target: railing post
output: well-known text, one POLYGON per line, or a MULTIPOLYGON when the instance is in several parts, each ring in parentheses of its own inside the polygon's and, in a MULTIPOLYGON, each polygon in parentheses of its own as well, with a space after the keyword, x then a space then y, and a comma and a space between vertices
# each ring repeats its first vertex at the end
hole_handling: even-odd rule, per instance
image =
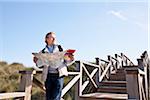
POLYGON ((150 59, 148 55, 148 52, 146 50, 142 55, 141 57, 144 61, 144 65, 147 67, 143 69, 145 69, 147 73, 146 72, 147 77, 146 75, 147 79, 147 84, 148 88, 147 95, 148 93, 147 97, 148 95, 148 100, 150 100, 150 59))
POLYGON ((138 69, 136 69, 126 68, 126 75, 127 87, 127 91, 128 97, 129 99, 140 100, 140 93, 139 88, 140 90, 139 85, 139 80, 138 80, 140 76, 138 73, 138 69))
POLYGON ((146 97, 147 100, 148 100, 149 97, 147 96, 149 96, 148 91, 149 91, 148 82, 148 68, 146 62, 144 64, 144 60, 146 59, 137 59, 138 61, 138 68, 140 68, 145 72, 144 79, 144 84, 145 82, 144 86, 146 97))
MULTIPOLYGON (((77 83, 75 85, 75 100, 79 100, 80 99, 79 95, 80 91, 79 89, 80 89, 79 85, 80 87, 80 84, 78 80, 77 83)), ((80 72, 80 61, 76 61, 75 64, 77 73, 78 72, 80 72)))
POLYGON ((150 100, 150 63, 148 66, 148 75, 147 73, 148 77, 148 97, 149 99, 147 100, 150 100))
POLYGON ((109 78, 110 78, 111 73, 111 69, 112 65, 111 57, 112 56, 108 55, 108 60, 111 64, 111 68, 110 66, 109 69, 107 73, 109 78))
POLYGON ((121 61, 121 65, 123 68, 124 64, 124 60, 123 53, 121 53, 122 60, 121 61))
POLYGON ((21 81, 19 87, 19 91, 25 91, 25 95, 24 100, 31 100, 31 91, 32 87, 33 73, 34 75, 33 71, 20 71, 21 75, 22 73, 21 77, 21 81))
POLYGON ((96 59, 96 65, 99 65, 98 72, 96 74, 96 79, 95 77, 96 80, 95 81, 98 86, 99 86, 99 79, 101 71, 100 64, 100 60, 97 56, 95 59, 96 59))
POLYGON ((116 60, 117 58, 116 64, 116 68, 119 69, 120 68, 118 60, 118 57, 116 53, 115 55, 116 60))

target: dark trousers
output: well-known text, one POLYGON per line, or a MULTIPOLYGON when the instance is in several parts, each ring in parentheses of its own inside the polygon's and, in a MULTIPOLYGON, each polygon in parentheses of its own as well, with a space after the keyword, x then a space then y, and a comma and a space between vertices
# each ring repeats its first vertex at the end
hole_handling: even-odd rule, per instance
POLYGON ((45 83, 46 93, 46 100, 60 100, 61 98, 61 93, 62 91, 64 78, 63 77, 59 77, 59 75, 57 74, 52 74, 48 73, 47 78, 45 83))

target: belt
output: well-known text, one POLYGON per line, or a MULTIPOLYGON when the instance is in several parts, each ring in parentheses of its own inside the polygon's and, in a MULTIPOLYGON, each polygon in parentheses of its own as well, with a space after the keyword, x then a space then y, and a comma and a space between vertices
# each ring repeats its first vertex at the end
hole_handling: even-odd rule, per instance
POLYGON ((48 77, 49 76, 59 77, 59 73, 48 73, 48 77))

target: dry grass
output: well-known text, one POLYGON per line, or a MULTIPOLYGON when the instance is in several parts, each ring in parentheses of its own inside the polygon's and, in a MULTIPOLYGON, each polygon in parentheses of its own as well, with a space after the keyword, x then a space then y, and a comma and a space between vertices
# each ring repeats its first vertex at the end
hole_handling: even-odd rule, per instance
MULTIPOLYGON (((24 64, 16 63, 9 64, 7 63, 8 62, 0 61, 0 93, 11 92, 18 91, 20 80, 20 76, 19 71, 22 70, 32 70, 32 68, 28 68, 23 65, 24 64)), ((41 89, 33 85, 32 92, 32 100, 45 100, 44 97, 45 99, 45 94, 40 90, 41 89)), ((74 88, 72 88, 71 91, 67 92, 69 93, 65 95, 65 100, 73 100, 74 96, 73 98, 73 92, 74 88)), ((69 80, 69 78, 65 78, 65 85, 69 80)), ((75 68, 73 67, 68 68, 71 70, 72 70, 75 68)), ((38 80, 39 79, 41 78, 38 78, 42 76, 37 76, 38 80)))

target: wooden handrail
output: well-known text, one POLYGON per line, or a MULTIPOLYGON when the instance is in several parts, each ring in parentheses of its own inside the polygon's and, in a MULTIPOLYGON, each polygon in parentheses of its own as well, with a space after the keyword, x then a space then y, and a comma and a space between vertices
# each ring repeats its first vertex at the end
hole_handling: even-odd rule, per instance
POLYGON ((99 60, 102 61, 106 63, 108 63, 110 62, 102 59, 99 60))
POLYGON ((95 64, 90 63, 88 62, 82 61, 83 64, 90 66, 99 68, 99 66, 95 64))
POLYGON ((122 59, 125 57, 127 61, 129 61, 132 66, 134 66, 134 64, 127 56, 122 53, 121 54, 122 59))
POLYGON ((19 97, 25 97, 25 92, 14 92, 12 93, 0 93, 0 99, 6 99, 19 97))

